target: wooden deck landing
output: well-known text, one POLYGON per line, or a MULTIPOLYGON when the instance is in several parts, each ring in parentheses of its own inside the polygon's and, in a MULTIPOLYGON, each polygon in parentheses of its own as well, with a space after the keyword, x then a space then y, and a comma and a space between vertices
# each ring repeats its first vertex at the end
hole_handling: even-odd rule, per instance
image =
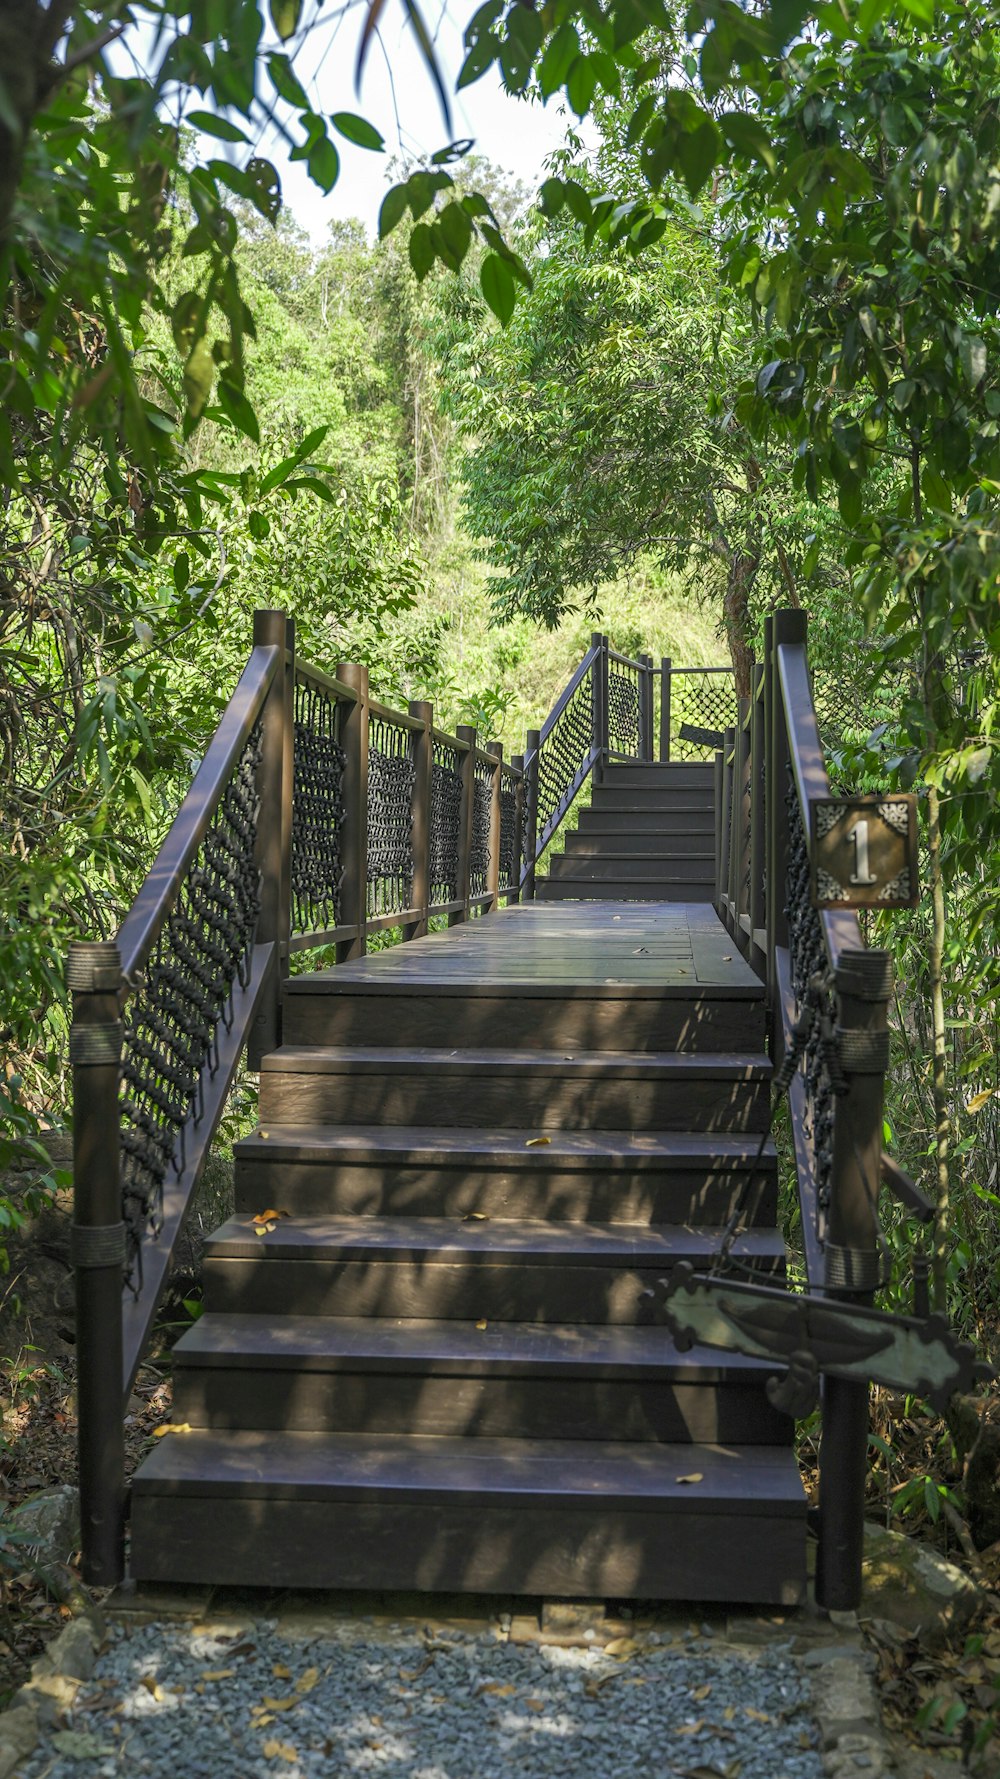
POLYGON ((288 990, 314 992, 322 983, 363 984, 367 990, 396 989, 402 984, 485 995, 509 986, 553 987, 588 995, 601 986, 641 994, 695 993, 700 989, 737 997, 760 994, 761 981, 740 954, 713 908, 697 903, 596 901, 515 905, 478 920, 320 972, 290 980, 288 990))

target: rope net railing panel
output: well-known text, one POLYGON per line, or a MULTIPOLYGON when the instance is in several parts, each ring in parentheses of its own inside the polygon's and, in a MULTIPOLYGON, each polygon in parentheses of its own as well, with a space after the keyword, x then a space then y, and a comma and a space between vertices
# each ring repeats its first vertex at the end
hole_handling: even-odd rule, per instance
POLYGON ((163 1192, 168 1172, 184 1169, 184 1128, 204 1114, 204 1084, 218 1069, 217 1028, 231 1026, 233 987, 248 984, 260 904, 260 873, 255 861, 258 809, 257 773, 261 752, 260 723, 252 731, 205 835, 186 873, 125 1011, 121 1073, 122 1216, 126 1227, 126 1283, 136 1293, 142 1285, 141 1245, 145 1235, 157 1236, 162 1224, 163 1192))
POLYGON ((518 779, 509 767, 505 766, 501 768, 500 807, 499 868, 499 889, 501 893, 516 889, 518 881, 517 836, 517 789, 518 779))
POLYGON ((474 767, 472 821, 469 866, 470 895, 474 897, 485 894, 488 888, 491 859, 490 854, 490 840, 494 768, 490 763, 477 755, 474 767))
POLYGON ((593 710, 594 678, 592 669, 580 681, 547 735, 542 740, 538 754, 536 800, 537 852, 568 806, 588 770, 593 754, 593 710))
POLYGON ((341 705, 331 692, 297 675, 294 698, 291 881, 292 933, 303 934, 333 929, 339 922, 343 865, 341 841, 344 812, 344 782, 345 752, 339 741, 341 705))
POLYGON ((458 894, 459 856, 462 803, 462 782, 460 770, 460 750, 434 737, 432 748, 432 767, 429 863, 430 900, 432 906, 446 904, 456 899, 458 894))
POLYGON ((611 755, 635 759, 641 758, 640 680, 642 671, 639 666, 608 658, 607 695, 608 748, 611 755))
POLYGON ((699 743, 681 736, 680 731, 683 725, 720 732, 736 725, 738 714, 734 677, 730 668, 694 673, 674 668, 670 674, 670 758, 679 761, 707 761, 713 757, 713 745, 699 743))
POLYGON ((412 810, 415 775, 410 730, 372 712, 369 718, 367 816, 367 909, 369 918, 409 908, 413 876, 413 827, 412 810))
POLYGON ((835 1110, 835 1085, 829 1066, 836 1025, 836 1003, 819 914, 812 904, 808 847, 797 792, 789 768, 786 798, 789 826, 789 856, 786 889, 786 912, 789 930, 789 964, 797 1018, 810 1002, 815 1010, 804 1049, 802 1066, 806 1090, 806 1133, 811 1145, 818 1224, 816 1233, 822 1243, 826 1237, 831 1191, 835 1110))

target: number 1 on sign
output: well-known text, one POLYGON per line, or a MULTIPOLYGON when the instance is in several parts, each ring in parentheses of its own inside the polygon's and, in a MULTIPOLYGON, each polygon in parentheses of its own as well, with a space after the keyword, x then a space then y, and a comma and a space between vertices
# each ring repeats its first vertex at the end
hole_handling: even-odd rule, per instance
POLYGON ((878 882, 877 876, 870 871, 869 850, 869 822, 865 819, 859 819, 848 832, 847 837, 848 841, 853 843, 855 850, 855 868, 850 877, 851 884, 860 887, 870 887, 878 882))

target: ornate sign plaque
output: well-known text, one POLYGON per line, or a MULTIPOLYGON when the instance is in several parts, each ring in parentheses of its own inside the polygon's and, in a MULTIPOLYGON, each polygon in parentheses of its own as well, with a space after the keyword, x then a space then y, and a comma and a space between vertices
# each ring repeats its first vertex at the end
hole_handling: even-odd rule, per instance
POLYGON ((919 899, 917 875, 917 816, 915 796, 907 794, 839 799, 811 799, 811 880, 813 905, 822 908, 895 908, 915 906, 919 899))

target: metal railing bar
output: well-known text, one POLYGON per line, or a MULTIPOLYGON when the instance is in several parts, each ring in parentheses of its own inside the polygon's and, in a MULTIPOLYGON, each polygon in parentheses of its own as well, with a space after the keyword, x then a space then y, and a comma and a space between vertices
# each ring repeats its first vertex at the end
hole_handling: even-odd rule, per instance
POLYGON ((283 651, 276 646, 254 648, 180 808, 117 936, 126 994, 130 980, 143 968, 170 911, 185 875, 210 826, 237 763, 264 705, 265 697, 280 666, 283 651))
POLYGON ((371 715, 393 726, 409 730, 423 730, 424 725, 421 719, 385 706, 374 700, 369 701, 369 710, 371 715))
POLYGON ((356 703, 358 699, 357 689, 311 664, 304 662, 296 658, 296 679, 325 691, 338 700, 349 703, 356 703))
POLYGON ((345 923, 327 929, 313 930, 292 934, 288 942, 289 950, 294 952, 319 948, 345 940, 354 940, 360 935, 357 923, 345 923))
MULTIPOLYGON (((778 644, 776 652, 780 690, 787 723, 790 762, 800 807, 807 846, 809 842, 809 807, 811 799, 829 797, 830 786, 813 703, 811 681, 805 644, 778 644)), ((857 915, 849 911, 819 910, 819 917, 828 958, 833 968, 837 968, 844 953, 866 950, 857 915)))
MULTIPOLYGON (((588 674, 601 652, 599 648, 591 645, 579 666, 562 692, 543 723, 539 738, 539 751, 565 710, 572 697, 588 674)), ((527 769, 527 758, 524 765, 527 769)))

